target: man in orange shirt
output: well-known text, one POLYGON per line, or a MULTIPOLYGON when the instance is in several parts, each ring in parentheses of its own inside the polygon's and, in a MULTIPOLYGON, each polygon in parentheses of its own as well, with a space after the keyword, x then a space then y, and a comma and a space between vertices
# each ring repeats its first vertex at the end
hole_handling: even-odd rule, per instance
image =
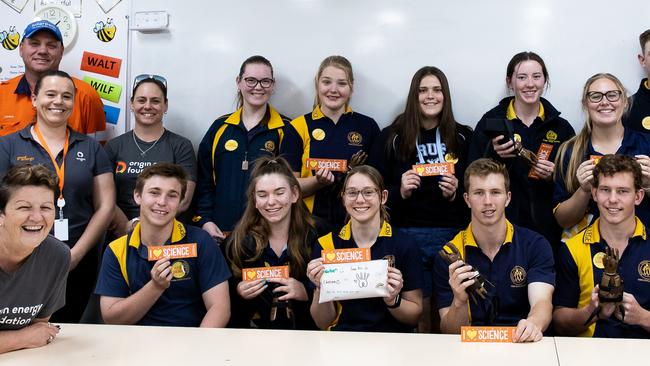
MULTIPOLYGON (((35 110, 33 106, 31 97, 33 88, 42 73, 49 70, 58 70, 64 50, 61 33, 55 25, 45 19, 30 23, 26 28, 19 48, 20 54, 25 66, 25 73, 17 76, 0 84, 0 136, 4 136, 20 130, 35 120, 35 110)), ((69 126, 78 132, 89 135, 100 141, 105 141, 106 119, 103 104, 97 92, 88 84, 79 79, 73 78, 76 90, 73 112, 68 121, 69 126)))

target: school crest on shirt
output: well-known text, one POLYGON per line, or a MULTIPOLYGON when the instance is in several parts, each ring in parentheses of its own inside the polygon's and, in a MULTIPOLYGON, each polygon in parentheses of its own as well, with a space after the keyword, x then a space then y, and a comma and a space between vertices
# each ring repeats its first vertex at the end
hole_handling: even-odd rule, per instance
POLYGON ((349 145, 356 146, 362 146, 362 143, 363 139, 361 134, 355 131, 350 131, 347 136, 349 145))
POLYGON ((638 267, 638 271, 640 278, 637 280, 645 282, 650 282, 650 261, 648 260, 644 260, 639 263, 638 267))
POLYGON ((545 136, 544 142, 553 143, 557 142, 558 135, 555 131, 551 130, 548 130, 545 136))
POLYGON ((266 152, 271 152, 271 153, 275 151, 275 145, 274 141, 270 140, 269 140, 265 142, 264 146, 264 150, 268 151, 266 152))
POLYGON ((511 284, 512 283, 511 287, 525 287, 527 284, 527 274, 524 268, 520 266, 514 266, 510 273, 511 284))

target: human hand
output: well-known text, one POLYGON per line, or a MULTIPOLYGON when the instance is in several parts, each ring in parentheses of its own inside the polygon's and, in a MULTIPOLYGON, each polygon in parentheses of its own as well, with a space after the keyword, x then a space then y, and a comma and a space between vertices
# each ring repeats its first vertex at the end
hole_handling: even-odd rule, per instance
POLYGON ((512 158, 517 156, 515 152, 515 143, 511 138, 504 143, 499 143, 506 137, 503 135, 499 135, 491 140, 494 151, 502 158, 512 158))
POLYGON ((552 178, 555 165, 552 161, 546 160, 538 159, 533 168, 537 176, 545 180, 550 181, 552 178))
POLYGON ((335 180, 335 176, 334 175, 330 170, 325 168, 322 168, 317 171, 315 176, 318 183, 322 185, 327 186, 333 184, 335 180))
POLYGON ((576 171, 576 176, 582 190, 590 194, 591 192, 593 181, 593 171, 595 167, 595 162, 591 159, 583 162, 579 165, 576 171))
POLYGON ((268 282, 275 283, 279 285, 273 291, 274 293, 283 292, 286 293, 278 298, 278 300, 283 301, 289 300, 306 301, 308 300, 308 296, 305 288, 303 284, 299 281, 291 277, 287 279, 277 278, 279 279, 269 279, 268 282))
POLYGON ((35 348, 44 346, 52 342, 56 337, 59 332, 59 327, 47 322, 39 321, 31 324, 19 330, 17 337, 22 337, 25 341, 22 348, 35 348))
POLYGON ((237 285, 236 289, 239 296, 246 300, 250 300, 260 295, 268 286, 267 282, 262 279, 251 281, 240 281, 237 285))
POLYGON ((161 290, 167 289, 170 285, 172 277, 171 268, 171 263, 169 257, 164 257, 155 262, 150 272, 153 283, 155 287, 161 290))
POLYGON ((513 336, 513 342, 517 343, 530 342, 536 342, 542 340, 543 334, 541 328, 531 321, 527 319, 521 319, 518 323, 513 336))
POLYGON ((449 274, 449 284, 454 295, 453 303, 458 306, 464 305, 468 300, 467 288, 476 282, 474 279, 470 279, 478 274, 478 272, 473 270, 472 266, 465 264, 463 261, 459 260, 453 263, 448 266, 449 274))
POLYGON ((322 258, 318 258, 311 260, 308 264, 306 271, 308 279, 317 287, 321 286, 320 285, 320 280, 324 271, 323 261, 322 258))
POLYGON ((403 287, 403 278, 402 274, 400 270, 394 267, 388 267, 387 287, 389 291, 388 296, 384 297, 384 301, 387 305, 391 305, 395 304, 396 298, 400 293, 403 287))
POLYGON ((225 239, 225 235, 220 229, 214 222, 205 222, 207 223, 203 224, 202 229, 207 232, 210 236, 218 242, 220 242, 225 239))
POLYGON ((454 175, 450 174, 443 174, 438 184, 442 192, 443 198, 449 201, 453 201, 455 197, 458 186, 458 179, 454 175))
POLYGON ((421 183, 421 179, 419 175, 412 169, 410 169, 403 173, 401 178, 400 191, 401 197, 404 199, 408 199, 411 195, 413 190, 417 189, 421 183))

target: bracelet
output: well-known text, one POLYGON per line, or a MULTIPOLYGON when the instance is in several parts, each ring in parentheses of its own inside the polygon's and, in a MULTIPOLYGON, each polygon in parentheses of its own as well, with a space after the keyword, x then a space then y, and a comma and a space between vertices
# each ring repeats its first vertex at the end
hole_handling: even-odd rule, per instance
POLYGON ((400 307, 401 303, 401 293, 398 293, 395 299, 395 302, 391 305, 387 305, 387 308, 391 309, 395 309, 399 307, 400 307))

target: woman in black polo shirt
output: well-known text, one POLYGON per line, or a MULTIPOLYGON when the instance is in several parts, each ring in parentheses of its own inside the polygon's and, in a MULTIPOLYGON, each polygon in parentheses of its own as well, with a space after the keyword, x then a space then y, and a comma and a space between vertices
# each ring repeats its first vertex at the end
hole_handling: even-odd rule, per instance
POLYGON ((515 224, 529 228, 543 235, 552 243, 557 243, 560 237, 560 229, 553 216, 553 173, 556 168, 553 162, 561 144, 575 135, 574 130, 555 107, 541 96, 548 86, 549 74, 542 58, 534 52, 522 52, 513 56, 506 68, 506 82, 508 90, 513 94, 501 100, 498 105, 486 113, 477 124, 469 151, 469 162, 484 157, 491 157, 506 164, 511 182, 512 199, 506 210, 507 217, 515 224))

